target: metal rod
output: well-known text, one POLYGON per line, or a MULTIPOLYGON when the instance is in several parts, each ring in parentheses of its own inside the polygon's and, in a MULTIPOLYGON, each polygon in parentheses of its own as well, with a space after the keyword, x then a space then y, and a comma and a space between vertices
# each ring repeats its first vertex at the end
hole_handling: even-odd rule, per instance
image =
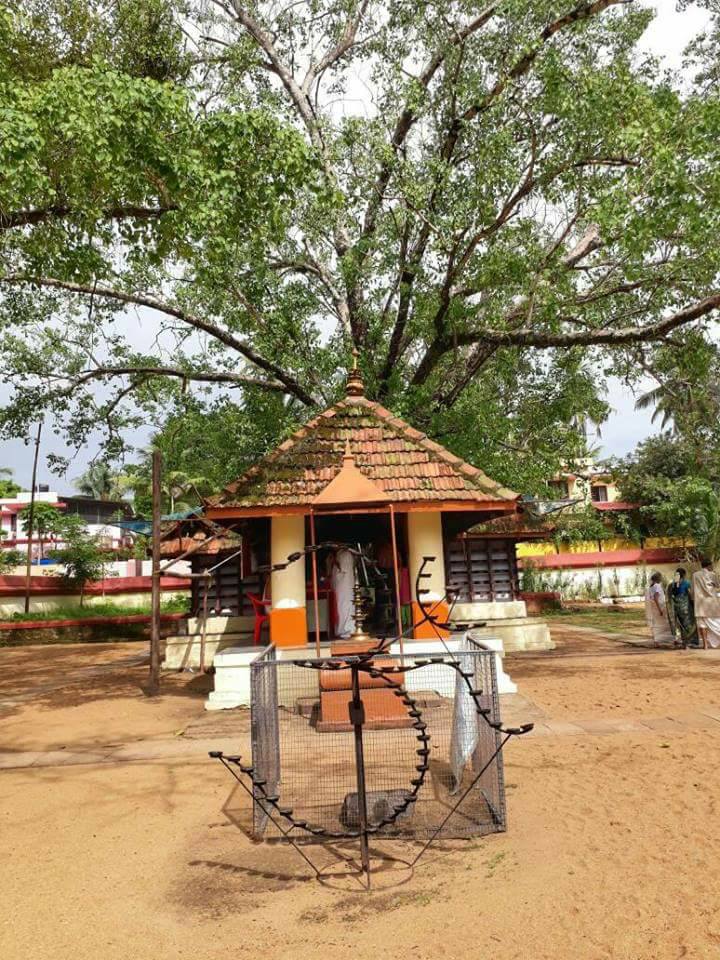
POLYGON ((36 483, 42 425, 42 420, 38 424, 35 442, 35 447, 32 472, 31 489, 31 497, 29 506, 28 525, 28 534, 26 568, 26 584, 24 608, 25 615, 29 613, 30 609, 31 585, 32 541, 34 524, 36 483))
POLYGON ((222 566, 228 562, 234 559, 238 556, 241 556, 241 568, 242 566, 242 555, 243 549, 242 547, 236 551, 232 554, 227 557, 220 560, 206 571, 208 573, 213 573, 222 566))
POLYGON ((393 558, 395 586, 396 604, 396 614, 401 662, 404 663, 403 638, 402 616, 400 585, 400 577, 397 546, 394 505, 390 503, 390 518, 393 558))
MULTIPOLYGON (((315 645, 317 657, 320 657, 320 632, 319 609, 318 584, 317 551, 313 549, 311 560, 313 584, 313 595, 315 626, 315 645)), ((316 548, 316 538, 314 516, 312 508, 310 514, 310 528, 311 546, 316 548)), ((328 640, 330 637, 330 599, 328 595, 327 604, 328 640)))
POLYGON ((161 572, 164 574, 179 576, 186 576, 186 574, 176 574, 168 573, 169 568, 173 566, 180 561, 186 559, 208 545, 212 542, 224 536, 228 531, 223 531, 213 534, 213 536, 200 541, 195 545, 177 556, 172 558, 162 565, 161 572))
POLYGON ((226 767, 252 800, 254 804, 257 804, 283 837, 289 841, 296 851, 309 865, 313 870, 317 877, 321 879, 321 873, 315 865, 302 850, 290 833, 293 828, 292 826, 286 830, 281 823, 276 820, 269 811, 263 806, 261 801, 255 796, 254 791, 249 788, 242 779, 226 761, 224 757, 220 757, 221 762, 226 767))
POLYGON ((160 688, 160 565, 161 537, 160 523, 161 509, 161 473, 162 465, 161 454, 159 450, 153 450, 152 459, 152 582, 151 615, 150 668, 148 690, 149 695, 156 695, 160 688))
POLYGON ((366 876, 367 888, 370 889, 370 874, 368 828, 366 786, 362 728, 364 717, 364 710, 360 694, 360 688, 358 663, 353 663, 351 667, 352 685, 352 700, 351 719, 354 731, 357 788, 358 810, 358 815, 360 830, 360 841, 361 863, 366 876))
POLYGON ((449 820, 452 815, 456 812, 462 803, 479 781, 483 775, 499 755, 507 742, 510 738, 512 734, 507 734, 496 749, 490 758, 477 774, 463 793, 421 849, 415 858, 410 864, 411 868, 415 866, 419 860, 438 836, 449 820))

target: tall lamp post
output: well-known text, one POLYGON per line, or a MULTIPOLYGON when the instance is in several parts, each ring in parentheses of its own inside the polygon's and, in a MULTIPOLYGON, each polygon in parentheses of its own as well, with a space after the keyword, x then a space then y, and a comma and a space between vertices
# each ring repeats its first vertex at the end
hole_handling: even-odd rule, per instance
POLYGON ((152 459, 152 581, 151 626, 150 649, 150 666, 148 692, 149 696, 158 695, 160 688, 160 556, 161 532, 160 528, 161 506, 161 473, 162 465, 161 454, 159 450, 153 450, 152 459))

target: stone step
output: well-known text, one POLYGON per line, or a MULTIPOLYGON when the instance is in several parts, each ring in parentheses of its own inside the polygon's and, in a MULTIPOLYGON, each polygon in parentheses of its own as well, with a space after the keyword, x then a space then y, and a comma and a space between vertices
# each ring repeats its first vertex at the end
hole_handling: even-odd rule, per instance
MULTIPOLYGON (((352 686, 352 672, 349 667, 337 670, 325 670, 320 672, 320 686, 322 690, 330 691, 335 690, 350 690, 352 686)), ((367 671, 363 670, 359 672, 359 684, 361 688, 373 688, 388 689, 392 686, 400 686, 401 680, 399 675, 386 675, 387 679, 380 677, 372 677, 367 671)), ((381 667, 391 667, 395 665, 395 661, 387 658, 375 658, 371 664, 381 667)))
MULTIPOLYGON (((220 639, 229 641, 227 645, 235 645, 239 646, 252 645, 252 631, 248 632, 233 632, 214 634, 207 633, 205 636, 206 642, 211 641, 217 643, 220 639), (246 643, 250 637, 250 644, 246 643)), ((180 635, 173 635, 165 638, 165 643, 186 644, 190 642, 201 642, 201 633, 196 634, 180 635)))
MULTIPOLYGON (((164 658, 163 667, 168 670, 179 669, 184 666, 197 668, 200 664, 201 638, 198 634, 190 636, 175 636, 166 639, 164 646, 164 658)), ((252 634, 229 633, 225 634, 205 635, 205 667, 211 665, 217 653, 229 647, 252 647, 252 634)), ((261 651, 263 647, 257 646, 257 654, 261 651)))
MULTIPOLYGON (((255 619, 251 616, 209 616, 206 621, 206 635, 238 634, 253 631, 255 619)), ((202 627, 202 618, 190 617, 186 620, 180 621, 179 628, 183 631, 182 635, 200 634, 202 627)))
MULTIPOLYGON (((414 720, 408 715, 406 707, 391 690, 365 689, 360 696, 365 709, 365 728, 373 730, 394 729, 412 727, 414 720)), ((318 732, 340 732, 351 731, 353 727, 349 719, 349 705, 352 699, 351 690, 320 692, 320 718, 317 725, 318 732)))

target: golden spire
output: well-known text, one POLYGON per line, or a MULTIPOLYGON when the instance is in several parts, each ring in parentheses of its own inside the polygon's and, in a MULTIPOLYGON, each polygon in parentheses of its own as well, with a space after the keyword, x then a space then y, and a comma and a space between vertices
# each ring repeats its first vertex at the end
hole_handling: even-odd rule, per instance
POLYGON ((353 358, 353 365, 347 379, 346 392, 346 397, 359 397, 364 396, 364 386, 362 378, 358 369, 358 351, 354 347, 352 352, 353 358))

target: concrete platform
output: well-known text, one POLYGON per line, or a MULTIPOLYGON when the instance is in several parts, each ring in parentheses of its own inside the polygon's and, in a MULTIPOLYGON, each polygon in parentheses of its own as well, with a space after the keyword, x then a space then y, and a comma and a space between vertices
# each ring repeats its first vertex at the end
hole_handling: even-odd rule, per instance
POLYGON ((487 623, 487 626, 473 631, 473 635, 493 637, 499 637, 503 642, 505 653, 524 651, 541 651, 554 649, 555 645, 551 638, 549 627, 545 621, 539 618, 522 617, 496 620, 487 623))
MULTIPOLYGON (((214 688, 205 703, 206 710, 230 709, 251 704, 250 663, 267 648, 244 644, 220 649, 215 655, 213 662, 215 669, 214 688)), ((457 634, 444 641, 403 641, 403 651, 406 663, 434 655, 441 657, 457 651, 465 634, 457 634)), ((306 689, 300 690, 297 675, 291 688, 285 689, 282 682, 283 674, 279 673, 279 703, 294 711, 299 699, 319 697, 321 676, 317 671, 307 670, 303 685, 306 689)), ((517 693, 517 686, 504 670, 502 659, 502 643, 499 638, 487 636, 483 630, 481 636, 475 637, 473 630, 471 637, 480 647, 494 651, 496 655, 496 671, 499 694, 517 693)), ((456 674, 450 667, 437 670, 434 679, 436 695, 447 698, 454 697, 456 674)), ((401 682, 413 696, 427 690, 428 676, 423 670, 407 672, 401 682)), ((313 646, 298 648, 279 648, 276 652, 279 660, 316 658, 313 646)), ((363 679, 363 686, 385 686, 385 681, 374 681, 368 677, 363 679)), ((322 677, 327 689, 333 689, 335 673, 322 677)), ((324 643, 319 651, 322 657, 330 656, 330 646, 324 643)), ((392 654, 400 654, 400 644, 396 642, 389 649, 392 654)))

